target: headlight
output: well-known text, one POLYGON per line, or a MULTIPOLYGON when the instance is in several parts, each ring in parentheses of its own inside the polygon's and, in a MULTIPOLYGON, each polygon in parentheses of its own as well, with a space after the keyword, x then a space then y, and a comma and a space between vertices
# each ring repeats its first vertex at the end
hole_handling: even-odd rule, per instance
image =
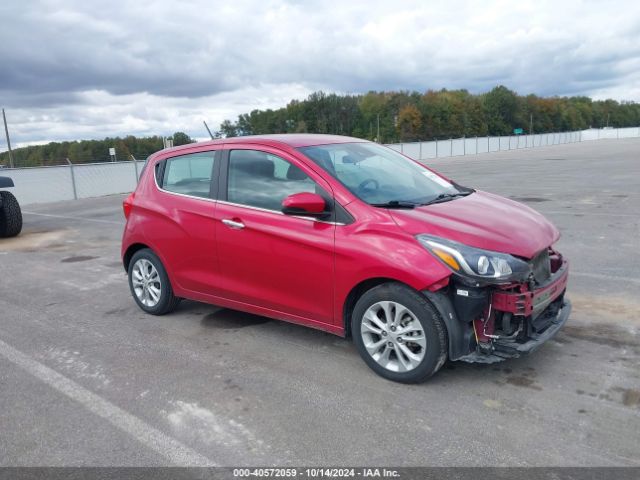
POLYGON ((421 234, 415 238, 430 252, 458 275, 477 281, 490 281, 490 283, 508 283, 516 281, 524 281, 529 277, 531 270, 528 263, 508 254, 480 249, 449 240, 425 234, 421 234))

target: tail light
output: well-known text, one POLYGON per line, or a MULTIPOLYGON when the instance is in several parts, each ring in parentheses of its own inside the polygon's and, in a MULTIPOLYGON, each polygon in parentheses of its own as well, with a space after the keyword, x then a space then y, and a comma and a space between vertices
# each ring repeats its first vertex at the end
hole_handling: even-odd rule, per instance
POLYGON ((123 205, 123 209, 125 218, 128 219, 133 208, 133 201, 135 197, 135 193, 136 192, 132 193, 124 200, 123 205))

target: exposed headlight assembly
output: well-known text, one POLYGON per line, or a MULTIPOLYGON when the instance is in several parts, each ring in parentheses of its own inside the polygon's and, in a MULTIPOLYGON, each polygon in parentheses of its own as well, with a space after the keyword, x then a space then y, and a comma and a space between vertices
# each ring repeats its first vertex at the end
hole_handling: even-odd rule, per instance
POLYGON ((531 270, 528 263, 508 254, 480 249, 431 235, 422 234, 415 237, 432 254, 457 274, 464 278, 479 282, 499 284, 524 281, 529 277, 531 270))

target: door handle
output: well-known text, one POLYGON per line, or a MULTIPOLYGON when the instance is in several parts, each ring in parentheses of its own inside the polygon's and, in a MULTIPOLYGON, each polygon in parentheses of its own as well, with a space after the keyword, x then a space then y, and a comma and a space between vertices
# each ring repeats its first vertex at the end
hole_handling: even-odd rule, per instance
POLYGON ((224 219, 223 218, 222 223, 234 229, 241 229, 245 228, 245 226, 242 222, 229 219, 224 219))

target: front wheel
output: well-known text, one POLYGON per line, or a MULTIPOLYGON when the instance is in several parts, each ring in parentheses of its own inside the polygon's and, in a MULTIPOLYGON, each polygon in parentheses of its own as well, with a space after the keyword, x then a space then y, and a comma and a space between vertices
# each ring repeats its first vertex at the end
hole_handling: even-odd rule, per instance
POLYGON ((130 262, 128 270, 129 284, 132 295, 138 305, 143 311, 155 315, 163 315, 172 311, 177 307, 180 299, 174 295, 167 273, 162 263, 156 254, 151 249, 142 249, 135 253, 130 262))
POLYGON ((435 307, 421 294, 404 285, 397 283, 386 283, 370 289, 356 303, 352 316, 352 336, 360 355, 370 368, 384 378, 404 383, 419 383, 433 375, 445 363, 447 348, 447 335, 444 323, 435 307))

